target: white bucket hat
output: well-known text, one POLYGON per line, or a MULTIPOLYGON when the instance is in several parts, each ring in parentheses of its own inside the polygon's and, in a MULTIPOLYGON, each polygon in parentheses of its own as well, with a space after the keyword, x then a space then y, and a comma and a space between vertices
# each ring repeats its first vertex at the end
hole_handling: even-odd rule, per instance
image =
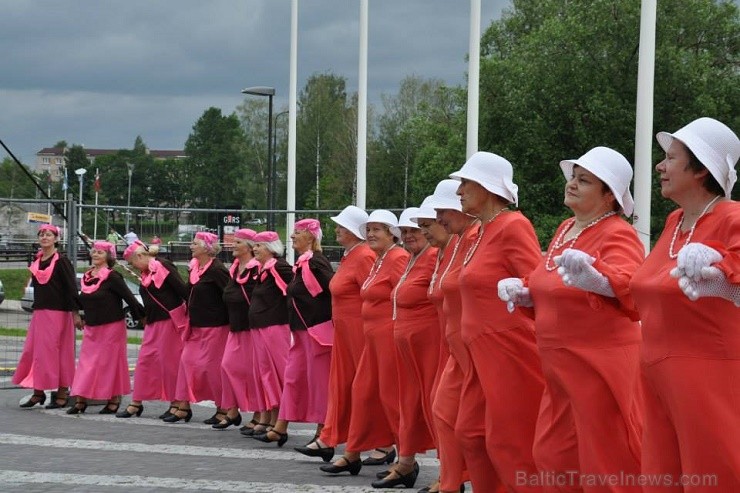
POLYGON ((419 227, 416 223, 411 221, 411 218, 416 216, 420 208, 414 207, 409 207, 402 211, 399 217, 398 222, 398 227, 409 227, 418 229, 419 227))
POLYGON ((734 132, 724 124, 712 118, 702 117, 691 122, 674 133, 660 132, 656 135, 657 140, 664 151, 668 150, 674 138, 685 144, 722 187, 725 193, 725 197, 730 198, 731 192, 737 179, 737 174, 734 168, 740 156, 740 140, 734 132))
POLYGON ((360 239, 364 239, 364 232, 359 228, 367 222, 368 214, 363 210, 353 205, 349 205, 342 210, 338 215, 330 217, 334 222, 340 226, 350 231, 354 235, 360 239))
POLYGON ((418 219, 431 219, 436 220, 436 212, 433 204, 434 200, 432 195, 426 197, 423 201, 415 214, 408 219, 414 223, 418 223, 418 219))
POLYGON ((495 194, 518 206, 518 199, 517 194, 518 188, 513 181, 513 168, 510 162, 504 158, 493 153, 485 152, 475 152, 467 161, 460 170, 449 175, 452 178, 458 180, 465 179, 476 182, 491 193, 495 194))
POLYGON ((360 225, 360 231, 362 234, 361 238, 366 239, 366 224, 373 222, 380 223, 388 226, 392 235, 399 239, 401 238, 401 233, 398 224, 398 219, 393 213, 387 210, 380 209, 372 211, 365 222, 360 225))
POLYGON ((571 179, 573 172, 574 165, 577 165, 592 173, 609 187, 624 213, 628 217, 632 215, 634 208, 634 201, 629 189, 633 174, 633 170, 627 159, 617 151, 606 147, 595 147, 579 158, 561 161, 560 166, 567 180, 571 179))
POLYGON ((462 207, 459 196, 457 194, 457 190, 460 184, 458 180, 446 179, 438 183, 432 196, 432 207, 435 209, 450 209, 462 212, 462 207))

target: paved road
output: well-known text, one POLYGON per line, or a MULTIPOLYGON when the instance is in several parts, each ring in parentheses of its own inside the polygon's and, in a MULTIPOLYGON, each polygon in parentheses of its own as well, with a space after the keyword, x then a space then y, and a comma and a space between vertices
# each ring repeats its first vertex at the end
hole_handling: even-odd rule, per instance
MULTIPOLYGON (((60 492, 64 491, 99 492, 105 491, 168 492, 177 490, 269 493, 298 492, 356 492, 379 491, 368 487, 380 467, 365 467, 358 476, 330 476, 318 471, 321 459, 304 457, 291 449, 308 441, 313 433, 311 425, 291 424, 289 441, 283 449, 240 436, 235 427, 222 431, 214 430, 200 422, 213 413, 213 408, 206 405, 194 406, 194 418, 190 423, 164 424, 155 417, 166 409, 162 403, 145 403, 145 412, 141 418, 123 419, 97 414, 100 407, 90 407, 85 415, 68 416, 62 410, 22 409, 17 405, 29 392, 21 389, 0 390, 0 492, 60 492)), ((428 484, 437 475, 437 461, 430 455, 420 458, 422 472, 413 491, 428 484)))

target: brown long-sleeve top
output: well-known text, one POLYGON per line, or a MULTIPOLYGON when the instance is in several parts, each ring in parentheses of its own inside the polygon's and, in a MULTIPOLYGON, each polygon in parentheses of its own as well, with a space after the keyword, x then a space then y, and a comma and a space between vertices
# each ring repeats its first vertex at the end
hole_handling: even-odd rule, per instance
POLYGON ((233 276, 230 276, 229 281, 223 292, 223 299, 228 309, 230 332, 238 332, 250 329, 249 320, 249 313, 251 300, 253 291, 257 283, 259 266, 255 266, 244 270, 241 274, 237 271, 233 276), (243 283, 237 282, 237 279, 243 281, 243 283))
MULTIPOLYGON (((288 324, 288 314, 286 297, 278 286, 271 272, 263 269, 259 274, 258 281, 252 293, 252 301, 249 312, 249 322, 252 329, 272 326, 288 324)), ((287 285, 293 277, 292 267, 284 259, 278 258, 274 267, 279 276, 287 285)))
POLYGON ((80 292, 79 298, 84 310, 85 326, 97 326, 123 320, 124 316, 122 301, 126 301, 135 320, 144 316, 144 309, 128 288, 121 274, 112 270, 104 281, 94 278, 92 282, 100 282, 100 286, 92 293, 80 292))
MULTIPOLYGON (((34 289, 34 299, 33 306, 34 310, 41 310, 78 311, 81 307, 78 296, 78 288, 76 282, 76 275, 73 267, 69 259, 64 255, 59 252, 59 256, 49 281, 45 284, 39 284, 32 275, 31 285, 34 289)), ((44 270, 50 267, 52 256, 48 259, 40 262, 39 269, 44 270)))
POLYGON ((200 278, 196 284, 187 283, 188 297, 188 310, 191 327, 219 327, 229 324, 228 310, 223 300, 223 292, 229 280, 229 272, 219 259, 214 258, 212 264, 201 274, 200 278))
POLYGON ((303 280, 302 273, 303 267, 298 267, 287 288, 288 298, 288 313, 290 330, 306 330, 307 328, 332 319, 332 308, 329 284, 334 273, 331 263, 321 252, 314 252, 313 257, 308 260, 308 266, 321 287, 323 291, 314 297, 310 294, 303 280), (296 312, 297 307, 300 313, 296 312))
POLYGON ((162 308, 153 298, 163 305, 167 310, 171 310, 179 306, 187 299, 188 291, 185 283, 174 264, 167 259, 157 259, 169 272, 164 282, 158 289, 152 281, 147 288, 140 284, 139 290, 144 306, 147 322, 149 323, 166 320, 170 318, 169 313, 162 308))

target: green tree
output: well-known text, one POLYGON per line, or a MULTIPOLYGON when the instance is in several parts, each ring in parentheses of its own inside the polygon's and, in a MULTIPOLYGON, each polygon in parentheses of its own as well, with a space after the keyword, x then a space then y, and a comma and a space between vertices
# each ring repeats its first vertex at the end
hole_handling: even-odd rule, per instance
MULTIPOLYGON (((34 198, 37 189, 25 173, 18 167, 17 163, 10 158, 5 157, 0 164, 0 197, 13 198, 34 198)), ((37 180, 44 188, 47 182, 48 173, 42 173, 37 180)), ((27 166, 23 165, 26 170, 30 172, 27 166)))
POLYGON ((267 178, 269 169, 268 162, 268 119, 269 115, 268 102, 263 98, 248 97, 236 110, 244 136, 244 140, 242 144, 242 152, 244 156, 245 175, 251 178, 244 183, 242 204, 247 208, 258 209, 267 209, 267 178))
POLYGON ((220 208, 241 205, 243 197, 239 187, 250 177, 245 177, 244 134, 238 118, 235 113, 224 117, 219 108, 208 108, 195 124, 185 144, 185 151, 188 156, 183 171, 185 182, 190 188, 185 196, 191 205, 197 207, 211 207, 220 208))
MULTIPOLYGON (((514 0, 512 8, 486 30, 482 40, 480 148, 506 156, 514 165, 523 210, 536 224, 541 241, 549 240, 557 223, 567 214, 562 202, 564 180, 557 164, 561 159, 577 157, 596 145, 607 145, 633 159, 640 9, 639 2, 603 0, 514 0)), ((740 50, 738 8, 733 2, 705 0, 665 0, 658 3, 655 91, 655 130, 675 130, 697 116, 714 116, 734 128, 739 128, 740 74, 737 70, 740 50)), ((653 234, 661 229, 666 210, 673 207, 654 194, 653 234)), ((657 162, 660 148, 655 144, 657 162)))

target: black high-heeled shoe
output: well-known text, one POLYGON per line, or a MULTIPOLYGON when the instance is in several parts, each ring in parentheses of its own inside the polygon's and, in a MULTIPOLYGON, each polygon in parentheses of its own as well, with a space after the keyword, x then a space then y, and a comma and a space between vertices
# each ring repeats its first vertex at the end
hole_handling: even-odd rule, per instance
POLYGON ((240 430, 240 433, 245 436, 251 437, 255 435, 265 434, 271 429, 272 425, 269 423, 261 423, 257 422, 252 428, 248 428, 245 430, 240 430), (256 429, 257 426, 264 428, 263 430, 256 429))
POLYGON ((18 407, 25 408, 29 408, 33 407, 38 404, 39 405, 43 405, 46 400, 46 394, 44 393, 38 394, 34 393, 28 400, 18 407))
POLYGON ((216 413, 212 416, 203 421, 204 424, 211 425, 215 424, 220 423, 223 418, 219 417, 222 416, 226 416, 226 412, 219 409, 217 409, 216 413))
POLYGON ((143 404, 136 404, 130 403, 125 409, 115 414, 117 418, 129 418, 135 416, 140 417, 144 409, 143 404), (128 410, 129 407, 132 407, 136 409, 135 413, 130 413, 128 410))
POLYGON ((282 447, 286 443, 288 439, 288 433, 282 433, 273 429, 264 433, 252 435, 252 438, 260 441, 266 443, 270 443, 277 442, 278 447, 282 447), (276 441, 269 438, 269 433, 276 433, 279 437, 276 441))
POLYGON ((398 485, 403 485, 407 488, 412 488, 416 482, 419 472, 419 468, 418 463, 415 463, 413 468, 408 474, 400 474, 397 470, 382 479, 372 482, 371 485, 374 488, 392 488, 398 485), (395 477, 390 477, 395 475, 395 477))
POLYGON ((84 414, 87 408, 87 402, 77 402, 75 405, 66 411, 66 414, 71 415, 84 414))
POLYGON ((61 387, 56 391, 51 392, 51 402, 45 406, 45 409, 56 409, 68 407, 70 405, 69 392, 69 388, 61 387), (60 392, 61 394, 64 397, 60 397, 60 392))
POLYGON ((358 475, 362 467, 362 461, 358 459, 354 461, 349 461, 346 457, 342 457, 346 464, 342 466, 338 466, 334 464, 329 464, 320 466, 320 470, 327 473, 335 474, 343 472, 348 472, 352 475, 358 475))
POLYGON ((245 436, 249 436, 253 435, 254 427, 260 423, 257 420, 253 419, 250 422, 244 425, 239 428, 240 433, 244 434, 245 436))
POLYGON ((241 414, 237 414, 236 418, 232 418, 226 415, 225 419, 218 423, 212 425, 212 429, 225 429, 232 425, 238 426, 242 423, 242 418, 241 414))
POLYGON ((163 422, 170 423, 176 423, 183 420, 187 423, 191 420, 193 414, 191 409, 182 410, 178 408, 179 409, 169 417, 163 419, 163 422), (181 417, 178 413, 180 413, 185 411, 186 415, 181 417))
POLYGON ((368 466, 375 466, 379 465, 390 464, 395 460, 396 456, 396 452, 393 447, 391 450, 387 452, 382 449, 376 449, 376 451, 384 453, 385 455, 384 457, 378 458, 369 457, 363 460, 361 464, 368 466))
POLYGON ((168 410, 158 416, 158 419, 163 420, 173 415, 173 410, 175 411, 179 410, 177 406, 173 406, 171 405, 168 409, 168 410))
POLYGON ((120 401, 108 401, 106 405, 100 410, 98 414, 105 414, 103 415, 111 414, 115 414, 118 412, 120 405, 120 401), (112 409, 111 406, 116 406, 112 409))
POLYGON ((330 462, 333 457, 335 453, 334 447, 321 447, 319 444, 319 447, 315 449, 307 446, 298 447, 294 447, 294 450, 304 455, 311 457, 320 457, 325 462, 330 462))

